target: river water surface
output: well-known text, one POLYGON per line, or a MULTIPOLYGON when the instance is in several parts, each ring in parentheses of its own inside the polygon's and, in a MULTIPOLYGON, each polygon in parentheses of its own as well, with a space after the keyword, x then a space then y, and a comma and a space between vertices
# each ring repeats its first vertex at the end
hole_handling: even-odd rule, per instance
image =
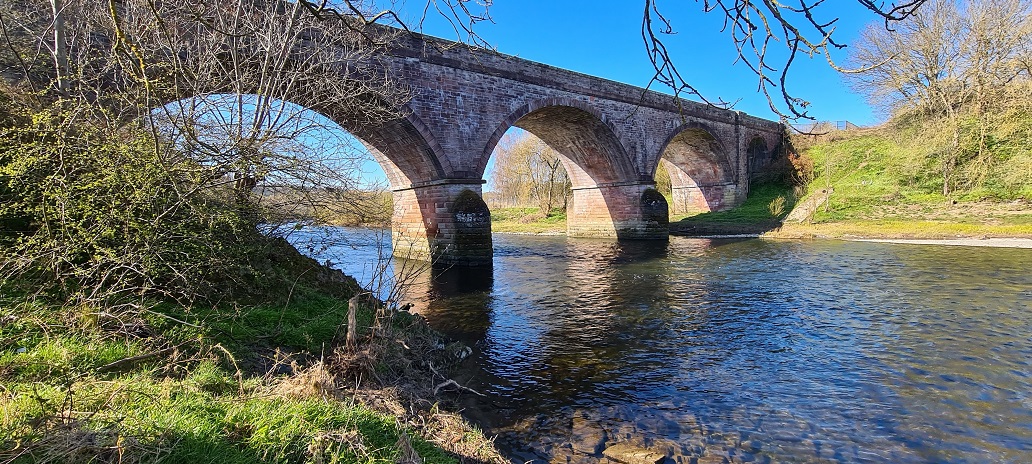
MULTIPOLYGON (((675 462, 1032 462, 1032 250, 824 241, 715 240, 672 237, 669 243, 604 241, 532 236, 495 235, 494 270, 449 270, 415 285, 407 296, 435 328, 474 347, 474 354, 455 373, 457 381, 488 396, 461 394, 467 415, 497 439, 497 445, 515 461, 596 462, 605 448, 621 442, 663 453, 675 462)), ((373 232, 350 231, 358 250, 325 250, 320 258, 337 262, 345 272, 367 276, 376 255, 373 232)))

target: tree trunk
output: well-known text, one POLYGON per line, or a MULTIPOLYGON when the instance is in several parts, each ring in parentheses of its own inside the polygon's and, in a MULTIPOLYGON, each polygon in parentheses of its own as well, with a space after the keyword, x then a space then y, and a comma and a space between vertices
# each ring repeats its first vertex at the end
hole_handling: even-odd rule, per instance
POLYGON ((55 69, 57 81, 57 87, 60 92, 64 93, 68 91, 68 61, 66 45, 66 38, 65 15, 63 9, 62 0, 51 0, 51 4, 54 17, 54 49, 55 69))
POLYGON ((359 294, 348 300, 348 319, 346 337, 346 348, 351 351, 354 351, 357 347, 357 315, 358 307, 362 294, 359 294))

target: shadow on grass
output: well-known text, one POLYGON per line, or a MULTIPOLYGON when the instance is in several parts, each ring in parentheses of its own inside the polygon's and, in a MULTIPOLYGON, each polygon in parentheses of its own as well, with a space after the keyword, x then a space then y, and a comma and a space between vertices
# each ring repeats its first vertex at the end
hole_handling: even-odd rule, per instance
POLYGON ((779 184, 764 184, 754 186, 745 202, 740 206, 727 211, 705 212, 676 221, 670 221, 670 235, 687 236, 740 235, 756 235, 779 229, 795 205, 795 198, 791 187, 779 184), (783 201, 782 207, 777 208, 776 203, 783 201))

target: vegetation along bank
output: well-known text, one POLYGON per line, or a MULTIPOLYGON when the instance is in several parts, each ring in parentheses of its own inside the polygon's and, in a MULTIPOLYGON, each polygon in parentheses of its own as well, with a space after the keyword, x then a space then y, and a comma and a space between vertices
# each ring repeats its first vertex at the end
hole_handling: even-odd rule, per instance
POLYGON ((404 95, 389 79, 362 65, 383 46, 345 21, 321 21, 299 2, 160 3, 141 1, 65 1, 0 2, 0 319, 0 463, 91 462, 248 463, 259 462, 501 462, 490 441, 448 409, 446 368, 466 351, 442 339, 393 301, 372 300, 354 280, 301 255, 284 239, 303 221, 321 219, 360 223, 382 221, 383 197, 356 188, 356 152, 312 137, 325 122, 305 116, 301 109, 326 103, 353 112, 339 117, 372 122, 393 119, 404 95), (295 45, 311 61, 268 62, 295 45), (322 50, 346 50, 351 56, 320 60, 322 50), (232 59, 221 53, 225 45, 244 41, 232 59), (333 65, 342 59, 353 64, 345 70, 333 65), (38 52, 56 41, 52 54, 38 52))

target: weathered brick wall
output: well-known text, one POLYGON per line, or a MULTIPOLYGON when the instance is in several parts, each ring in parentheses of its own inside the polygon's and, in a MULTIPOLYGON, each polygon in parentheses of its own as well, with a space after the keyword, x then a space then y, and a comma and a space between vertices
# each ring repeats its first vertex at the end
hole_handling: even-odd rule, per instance
POLYGON ((709 185, 702 187, 692 184, 672 187, 672 199, 670 207, 671 213, 680 214, 686 214, 727 210, 744 201, 744 197, 739 197, 739 187, 734 184, 725 184, 709 185))
POLYGON ((780 140, 780 124, 643 89, 542 64, 441 41, 445 47, 431 46, 418 37, 405 35, 383 61, 392 76, 409 86, 413 95, 405 119, 355 133, 376 150, 395 191, 394 237, 397 254, 449 256, 450 261, 486 261, 490 255, 490 222, 484 212, 456 215, 455 202, 466 188, 479 199, 481 180, 492 152, 506 130, 514 126, 529 130, 562 154, 574 185, 574 199, 568 215, 568 234, 578 236, 658 238, 665 235, 666 216, 656 212, 668 205, 642 200, 653 185, 657 165, 664 157, 675 166, 675 204, 679 201, 709 210, 727 209, 743 202, 756 170, 769 166, 770 152, 780 140))
POLYGON ((748 178, 748 164, 744 158, 749 141, 740 139, 762 133, 780 134, 778 123, 690 101, 675 101, 671 96, 510 56, 486 52, 473 52, 462 45, 440 50, 409 37, 386 62, 393 75, 412 86, 413 98, 410 107, 413 117, 425 123, 443 151, 438 154, 449 178, 481 178, 493 149, 504 132, 512 126, 528 126, 535 134, 550 126, 556 132, 569 132, 564 138, 580 137, 581 145, 595 148, 582 151, 591 162, 605 164, 622 177, 619 181, 650 181, 665 147, 682 129, 696 127, 706 130, 726 148, 728 160, 736 169, 735 177, 748 178))
POLYGON ((668 210, 665 200, 651 186, 639 184, 629 185, 610 185, 593 188, 574 189, 571 203, 567 211, 567 232, 570 237, 594 237, 632 239, 665 239, 668 235, 668 210))
POLYGON ((482 265, 491 263, 492 246, 489 210, 482 198, 481 183, 442 183, 434 185, 395 190, 393 195, 394 213, 392 220, 392 241, 394 256, 410 259, 427 260, 444 265, 460 264, 469 265, 482 265))

